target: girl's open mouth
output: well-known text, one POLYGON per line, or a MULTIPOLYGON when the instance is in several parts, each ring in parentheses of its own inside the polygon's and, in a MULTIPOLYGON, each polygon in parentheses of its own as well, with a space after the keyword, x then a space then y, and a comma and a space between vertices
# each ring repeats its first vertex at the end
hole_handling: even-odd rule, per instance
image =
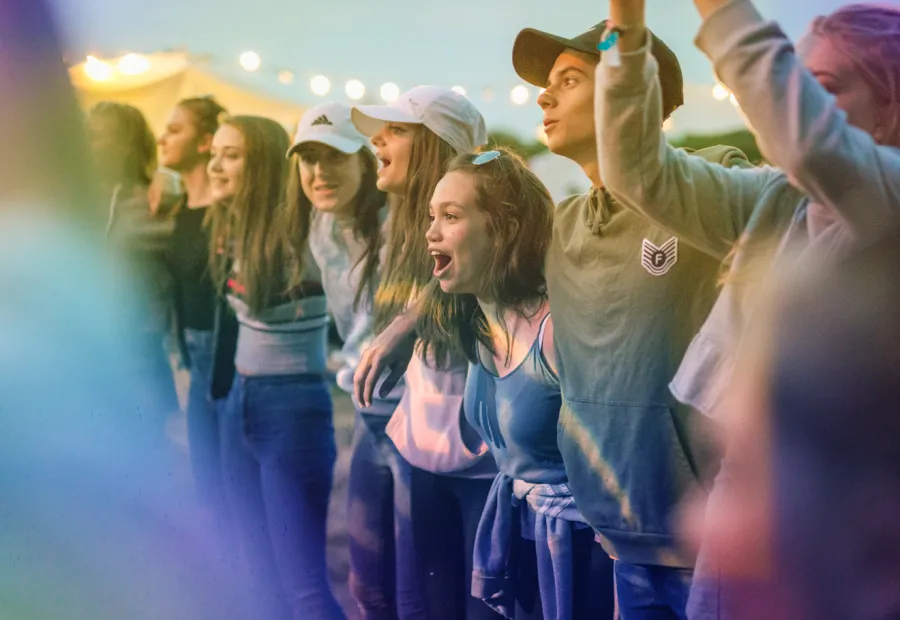
POLYGON ((431 254, 435 261, 435 266, 433 272, 433 276, 439 277, 449 266, 451 262, 451 257, 436 251, 432 251, 431 254))

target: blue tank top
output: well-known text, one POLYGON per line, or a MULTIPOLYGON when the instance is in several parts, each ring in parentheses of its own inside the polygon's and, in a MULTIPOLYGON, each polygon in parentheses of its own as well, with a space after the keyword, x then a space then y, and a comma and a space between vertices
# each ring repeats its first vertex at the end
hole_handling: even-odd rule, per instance
POLYGON ((498 377, 485 368, 482 363, 470 363, 465 392, 465 414, 470 424, 477 430, 489 447, 501 472, 514 479, 533 483, 556 484, 567 482, 563 461, 557 445, 557 426, 561 404, 561 394, 558 378, 548 365, 541 351, 541 342, 549 313, 541 323, 538 335, 525 358, 514 370, 504 377, 498 377))

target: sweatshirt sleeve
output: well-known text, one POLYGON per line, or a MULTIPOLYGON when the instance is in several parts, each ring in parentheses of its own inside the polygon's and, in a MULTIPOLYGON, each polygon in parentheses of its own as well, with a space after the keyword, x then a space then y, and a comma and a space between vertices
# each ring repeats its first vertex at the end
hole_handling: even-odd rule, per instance
POLYGON ((771 168, 729 168, 675 148, 668 144, 662 130, 662 99, 657 63, 651 52, 651 36, 648 32, 646 44, 637 51, 621 54, 620 66, 609 66, 606 54, 596 69, 595 111, 600 175, 607 189, 617 201, 685 239, 699 249, 717 258, 724 258, 740 237, 766 188, 782 175, 771 168))
POLYGON ((813 201, 840 214, 859 236, 865 236, 884 228, 900 211, 900 149, 877 145, 870 134, 849 124, 845 113, 837 107, 835 100, 802 64, 788 39, 776 24, 764 20, 749 0, 733 0, 712 14, 702 26, 696 41, 699 48, 709 56, 720 79, 734 94, 757 136, 761 149, 768 161, 785 172, 790 180, 813 201))
POLYGON ((336 381, 340 388, 349 393, 353 394, 353 376, 361 360, 362 353, 371 343, 374 330, 374 319, 370 309, 366 306, 366 301, 362 300, 359 308, 354 311, 351 324, 345 338, 341 351, 344 362, 343 367, 337 372, 336 381))

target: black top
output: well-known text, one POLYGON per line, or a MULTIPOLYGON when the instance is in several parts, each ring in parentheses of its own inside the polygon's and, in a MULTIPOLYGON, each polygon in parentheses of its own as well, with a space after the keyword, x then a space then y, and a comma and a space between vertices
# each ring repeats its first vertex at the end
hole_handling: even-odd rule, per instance
POLYGON ((209 235, 203 223, 208 207, 188 208, 184 202, 175 217, 175 225, 167 253, 168 262, 174 281, 175 289, 173 297, 180 328, 184 328, 209 331, 213 329, 216 306, 216 291, 212 281, 208 264, 209 256, 209 235))

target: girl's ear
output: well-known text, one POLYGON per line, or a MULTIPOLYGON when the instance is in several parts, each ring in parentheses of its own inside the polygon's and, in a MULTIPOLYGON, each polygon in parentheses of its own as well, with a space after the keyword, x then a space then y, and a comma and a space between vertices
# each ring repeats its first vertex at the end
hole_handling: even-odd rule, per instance
POLYGON ((198 142, 197 149, 198 153, 203 154, 209 154, 210 152, 213 138, 213 134, 208 133, 202 136, 198 142))

